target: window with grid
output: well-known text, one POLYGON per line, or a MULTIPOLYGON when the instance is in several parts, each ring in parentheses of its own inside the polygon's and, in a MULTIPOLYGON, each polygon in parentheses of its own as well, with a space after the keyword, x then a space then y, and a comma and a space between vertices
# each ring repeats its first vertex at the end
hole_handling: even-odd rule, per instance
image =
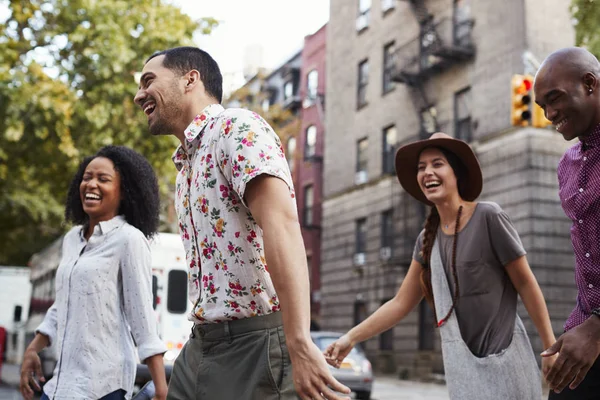
MULTIPOLYGON (((393 350, 393 342, 394 338, 393 331, 393 327, 380 334, 379 339, 379 349, 382 350, 386 351, 393 350)), ((381 305, 383 305, 391 299, 386 299, 381 302, 381 305)))
POLYGON ((387 93, 395 88, 395 84, 392 78, 393 78, 394 64, 395 42, 390 42, 384 46, 384 53, 383 57, 384 61, 383 76, 383 94, 387 93))
POLYGON ((368 165, 368 138, 362 138, 357 143, 357 166, 356 171, 359 172, 363 171, 366 172, 368 165))
POLYGON ((365 253, 367 245, 367 222, 366 218, 361 218, 356 221, 356 243, 355 252, 356 254, 361 253, 365 253))
POLYGON ((294 86, 293 81, 287 81, 284 85, 284 100, 287 100, 293 97, 294 93, 294 86))
POLYGON ((368 83, 368 75, 369 69, 368 60, 363 60, 358 66, 358 79, 357 102, 357 108, 361 108, 367 104, 366 94, 368 83))
POLYGON ((316 150, 317 133, 317 129, 315 125, 310 125, 306 130, 305 144, 304 159, 308 159, 315 156, 316 150))
POLYGON ((392 210, 387 210, 381 213, 381 248, 387 247, 391 248, 393 243, 393 219, 392 210))
POLYGON ((383 174, 393 174, 395 171, 394 160, 395 162, 395 152, 397 145, 397 131, 395 126, 391 125, 383 129, 383 141, 382 168, 383 174))
POLYGON ((314 190, 313 185, 307 185, 304 190, 304 208, 303 217, 305 226, 312 226, 314 221, 313 207, 314 203, 314 190))
POLYGON ((318 71, 316 70, 311 70, 307 75, 307 96, 310 100, 314 100, 317 98, 318 82, 318 71))
POLYGON ((455 137, 468 142, 472 139, 471 124, 471 115, 470 111, 471 107, 471 93, 470 86, 455 93, 454 97, 455 127, 455 137))

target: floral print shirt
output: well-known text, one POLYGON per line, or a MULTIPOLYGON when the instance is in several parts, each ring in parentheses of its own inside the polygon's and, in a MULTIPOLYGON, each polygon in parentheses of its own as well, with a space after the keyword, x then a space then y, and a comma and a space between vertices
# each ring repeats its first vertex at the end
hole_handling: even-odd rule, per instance
POLYGON ((274 131, 258 114, 242 109, 224 109, 219 103, 207 106, 185 130, 186 146, 179 146, 172 157, 178 171, 176 182, 175 205, 189 269, 188 278, 188 296, 194 305, 190 320, 200 324, 214 323, 268 314, 279 311, 279 301, 270 276, 265 258, 262 231, 253 218, 244 200, 245 189, 249 181, 264 173, 281 179, 289 186, 291 202, 296 202, 291 176, 281 143, 274 131))

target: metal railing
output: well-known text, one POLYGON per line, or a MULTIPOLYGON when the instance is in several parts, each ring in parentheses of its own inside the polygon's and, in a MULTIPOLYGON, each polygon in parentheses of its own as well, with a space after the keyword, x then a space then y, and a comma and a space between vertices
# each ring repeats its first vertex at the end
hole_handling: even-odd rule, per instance
POLYGON ((422 26, 420 35, 397 49, 394 55, 395 72, 394 76, 396 80, 411 84, 417 79, 428 76, 455 62, 468 59, 474 55, 475 49, 472 37, 473 20, 468 20, 457 22, 450 18, 445 18, 435 22, 427 23, 422 26))

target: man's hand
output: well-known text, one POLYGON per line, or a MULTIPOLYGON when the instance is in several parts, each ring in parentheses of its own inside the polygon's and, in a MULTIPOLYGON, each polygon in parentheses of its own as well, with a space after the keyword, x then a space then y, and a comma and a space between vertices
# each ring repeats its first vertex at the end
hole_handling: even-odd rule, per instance
POLYGON ((42 372, 41 363, 39 356, 35 350, 28 349, 25 353, 24 356, 21 369, 20 384, 20 392, 26 400, 31 400, 34 395, 33 389, 39 392, 41 388, 37 380, 44 383, 45 379, 42 372))
POLYGON ((587 373, 600 354, 600 318, 596 316, 592 316, 582 324, 572 329, 565 333, 558 339, 556 343, 542 353, 542 357, 549 357, 558 353, 558 357, 550 370, 546 375, 546 379, 551 389, 559 394, 568 384, 570 389, 575 389, 584 379, 587 373))
POLYGON ((301 400, 323 399, 332 400, 338 400, 349 399, 349 397, 341 397, 333 391, 349 394, 350 389, 338 382, 332 375, 328 367, 323 355, 315 344, 311 342, 303 346, 299 351, 288 345, 292 366, 294 384, 297 392, 301 400))

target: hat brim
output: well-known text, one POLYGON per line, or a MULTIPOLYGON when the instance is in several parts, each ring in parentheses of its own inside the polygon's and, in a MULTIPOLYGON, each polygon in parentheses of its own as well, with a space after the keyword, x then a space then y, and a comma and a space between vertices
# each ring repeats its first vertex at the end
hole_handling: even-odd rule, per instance
POLYGON ((427 139, 411 143, 400 147, 396 153, 395 162, 396 173, 399 181, 403 188, 412 196, 419 201, 431 206, 434 204, 427 199, 420 186, 417 179, 417 168, 420 153, 425 149, 431 147, 435 147, 442 148, 455 154, 465 166, 467 177, 467 181, 463 188, 462 198, 467 201, 474 201, 480 194, 482 190, 483 179, 480 165, 478 160, 470 146, 465 142, 461 140, 449 138, 437 138, 433 139, 427 139))

